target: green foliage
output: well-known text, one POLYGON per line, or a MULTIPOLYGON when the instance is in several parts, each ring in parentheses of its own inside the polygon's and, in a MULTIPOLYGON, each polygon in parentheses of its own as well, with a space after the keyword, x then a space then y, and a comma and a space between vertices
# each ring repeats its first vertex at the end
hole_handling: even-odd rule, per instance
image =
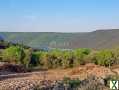
POLYGON ((72 67, 73 65, 73 53, 70 51, 63 51, 62 54, 62 67, 65 68, 72 67))
POLYGON ((37 52, 33 52, 31 57, 31 61, 30 64, 32 64, 34 66, 40 65, 40 61, 41 53, 40 51, 35 51, 37 52))
POLYGON ((41 58, 41 64, 42 64, 44 68, 49 69, 47 68, 52 68, 52 62, 50 60, 50 56, 48 52, 42 52, 41 55, 42 55, 41 58))
POLYGON ((25 56, 23 60, 22 58, 22 63, 27 69, 29 66, 31 61, 32 53, 32 49, 27 49, 23 52, 25 52, 25 56))
POLYGON ((22 33, 16 32, 0 32, 1 35, 5 36, 5 40, 10 41, 23 41, 24 44, 29 46, 34 47, 40 48, 42 46, 47 46, 55 48, 75 48, 86 47, 98 49, 107 48, 111 48, 118 45, 119 35, 118 36, 119 30, 119 29, 117 30, 98 30, 93 32, 85 33, 64 33, 42 32, 20 32, 22 33), (115 37, 112 36, 114 35, 115 37), (79 38, 80 36, 80 40, 79 38))
POLYGON ((117 64, 115 65, 119 64, 119 48, 115 49, 113 51, 113 64, 117 64))
POLYGON ((85 63, 84 62, 84 57, 90 53, 90 50, 88 49, 82 48, 84 49, 70 50, 66 50, 54 49, 50 51, 47 52, 43 51, 32 51, 32 49, 23 49, 22 51, 21 47, 19 51, 19 47, 17 51, 16 47, 17 48, 16 46, 12 47, 11 47, 5 50, 4 53, 4 60, 9 60, 9 61, 11 60, 16 62, 15 63, 17 63, 17 61, 18 61, 26 67, 28 68, 30 66, 39 66, 47 69, 52 68, 67 68, 71 67, 81 64, 85 63), (10 55, 6 57, 6 54, 9 53, 11 53, 7 55, 10 55), (14 60, 14 56, 16 55, 15 60, 14 60), (9 58, 10 59, 5 59, 5 58, 9 58), (22 55, 23 53, 24 55, 24 56, 22 55), (20 54, 21 56, 21 57, 19 56, 20 54), (16 54, 17 53, 19 54, 16 54))
POLYGON ((75 58, 74 62, 74 66, 81 65, 79 64, 84 64, 84 57, 90 53, 91 52, 90 49, 84 48, 80 48, 82 49, 78 49, 74 50, 74 58, 75 58))
POLYGON ((81 81, 77 78, 78 79, 71 79, 68 77, 64 77, 63 80, 63 84, 67 84, 67 85, 71 87, 69 88, 75 88, 79 86, 81 81))
POLYGON ((51 50, 46 52, 47 51, 37 51, 39 50, 35 51, 31 49, 33 48, 27 48, 27 49, 21 45, 11 45, 11 46, 5 49, 1 50, 0 54, 0 60, 5 61, 11 63, 21 64, 25 66, 26 68, 35 67, 39 67, 47 69, 52 68, 67 68, 74 67, 80 65, 82 65, 88 63, 94 63, 98 65, 107 66, 111 67, 110 66, 119 64, 119 49, 115 49, 111 50, 111 49, 96 51, 91 51, 90 49, 84 48, 77 49, 73 50, 69 50, 55 49, 51 50))
POLYGON ((50 56, 50 60, 52 64, 52 68, 56 68, 61 67, 62 55, 62 54, 61 50, 57 49, 53 49, 55 50, 52 50, 48 52, 50 56))
POLYGON ((63 79, 63 83, 66 84, 68 84, 71 79, 70 78, 65 76, 63 79))
POLYGON ((41 59, 41 61, 44 67, 49 68, 59 68, 63 67, 64 68, 69 67, 74 63, 71 62, 73 58, 72 57, 72 53, 67 51, 62 51, 57 49, 53 49, 55 50, 52 50, 48 52, 42 52, 41 59))
POLYGON ((18 46, 12 46, 8 48, 3 51, 3 61, 5 61, 13 63, 17 63, 17 64, 21 63, 21 59, 22 60, 24 56, 24 52, 22 48, 18 46))
POLYGON ((77 77, 77 79, 71 80, 69 82, 70 87, 71 85, 71 88, 75 88, 79 86, 80 85, 80 81, 77 77))
POLYGON ((105 80, 105 85, 109 87, 111 79, 112 80, 119 80, 119 75, 110 75, 106 77, 105 80))
POLYGON ((70 39, 74 37, 79 35, 80 34, 66 33, 52 33, 48 32, 47 34, 47 32, 43 32, 42 34, 42 32, 38 33, 37 31, 37 33, 29 32, 30 33, 24 32, 23 33, 21 32, 22 33, 12 32, 14 33, 10 32, 11 33, 7 32, 1 32, 2 35, 6 36, 5 39, 5 40, 10 41, 18 41, 16 40, 23 41, 18 43, 22 43, 22 42, 26 45, 31 46, 37 48, 41 48, 42 46, 46 46, 46 45, 54 48, 57 47, 55 48, 60 47, 65 47, 67 46, 63 43, 69 42, 70 39), (55 41, 55 45, 54 43, 55 41))
POLYGON ((98 52, 97 51, 95 58, 95 63, 99 65, 107 66, 111 67, 109 66, 112 65, 113 59, 113 55, 111 50, 102 50, 98 52))
POLYGON ((88 49, 78 49, 74 51, 70 50, 63 50, 57 49, 53 49, 53 50, 46 52, 42 52, 44 51, 40 52, 40 53, 39 57, 38 56, 35 58, 40 58, 39 59, 41 64, 42 64, 44 68, 62 68, 60 67, 65 68, 67 68, 75 66, 77 64, 78 65, 83 63, 79 63, 78 61, 79 61, 83 62, 83 58, 90 53, 90 50, 88 49), (77 63, 76 61, 77 59, 77 63))

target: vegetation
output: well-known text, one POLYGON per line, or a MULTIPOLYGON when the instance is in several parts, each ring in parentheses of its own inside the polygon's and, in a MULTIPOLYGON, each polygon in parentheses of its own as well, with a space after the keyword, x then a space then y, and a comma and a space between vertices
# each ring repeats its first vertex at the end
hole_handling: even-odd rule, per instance
POLYGON ((40 32, 41 33, 37 32, 36 33, 30 32, 32 33, 28 32, 0 32, 0 37, 3 37, 4 39, 5 40, 14 42, 19 43, 17 42, 21 43, 24 43, 25 45, 37 48, 47 47, 58 48, 72 48, 70 49, 79 48, 86 47, 96 49, 103 49, 112 48, 118 46, 119 40, 119 30, 117 29, 113 30, 112 29, 108 30, 98 30, 93 32, 79 33, 61 33, 40 32))
POLYGON ((104 66, 109 66, 110 67, 113 63, 113 54, 111 50, 102 50, 96 53, 95 62, 96 64, 104 66))
MULTIPOLYGON (((11 64, 12 65, 7 65, 7 63, 5 67, 12 68, 14 71, 14 69, 18 72, 24 71, 25 73, 27 68, 27 70, 32 70, 33 68, 38 67, 38 69, 49 69, 64 68, 62 69, 76 67, 82 65, 84 65, 88 63, 94 63, 97 65, 108 67, 110 68, 111 66, 115 65, 119 65, 119 48, 111 49, 105 49, 97 50, 86 48, 68 49, 53 49, 46 51, 41 50, 34 48, 36 49, 20 44, 15 44, 6 42, 3 40, 1 40, 0 43, 0 62, 7 62, 11 64), (25 67, 22 67, 23 66, 25 67), (14 68, 15 67, 17 68, 14 68)), ((78 79, 71 79, 67 77, 63 77, 65 78, 59 83, 56 85, 63 85, 63 86, 66 90, 66 87, 71 88, 76 88, 84 90, 99 90, 105 85, 101 85, 97 77, 91 77, 88 79, 81 81, 78 79), (86 85, 84 88, 84 84, 86 85), (85 83, 89 82, 88 83, 88 84, 85 83)), ((110 76, 106 78, 105 77, 104 83, 108 88, 109 86, 109 80, 114 80, 119 79, 119 76, 110 76)), ((57 36, 59 41, 63 39, 59 38, 59 33, 58 35, 57 33, 56 38, 57 36)), ((48 37, 49 38, 49 34, 46 34, 44 38, 48 37)), ((65 38, 68 37, 70 37, 71 36, 67 34, 65 38)), ((52 35, 50 38, 53 38, 52 35)), ((49 40, 49 41, 47 44, 51 41, 49 40)), ((7 68, 2 67, 5 69, 7 68)), ((24 37, 26 35, 25 33, 24 37)), ((64 43, 64 40, 63 41, 64 43)))
POLYGON ((72 79, 68 77, 64 77, 63 81, 61 82, 64 84, 68 86, 70 86, 70 88, 77 88, 80 84, 81 82, 79 78, 73 79, 72 79))
POLYGON ((86 48, 80 48, 82 49, 78 49, 74 50, 74 60, 75 58, 74 62, 74 66, 77 66, 81 64, 85 64, 84 59, 86 56, 90 54, 91 50, 86 48))
MULTIPOLYGON (((119 50, 118 48, 114 49, 105 49, 99 50, 97 51, 86 48, 80 48, 72 50, 54 49, 47 51, 35 50, 32 48, 28 47, 26 48, 25 46, 17 44, 9 44, 5 49, 1 49, 0 52, 0 59, 2 62, 6 62, 11 63, 23 65, 24 67, 29 68, 37 67, 46 69, 57 68, 68 68, 75 67, 81 65, 83 65, 87 63, 94 63, 98 65, 109 67, 111 67, 113 65, 118 65, 119 63, 119 50)), ((2 42, 4 42, 3 40, 2 42)))
POLYGON ((109 84, 112 79, 112 81, 115 80, 119 80, 119 75, 110 75, 106 77, 105 80, 105 86, 110 87, 109 85, 111 84, 109 84))
POLYGON ((3 61, 6 61, 11 63, 11 62, 15 63, 20 64, 22 59, 23 59, 24 55, 24 52, 22 48, 18 46, 12 46, 8 48, 3 51, 3 61))
MULTIPOLYGON (((106 90, 110 89, 107 87, 105 87, 105 83, 103 82, 99 82, 102 81, 103 81, 103 79, 95 77, 96 76, 91 76, 83 80, 77 79, 79 78, 75 79, 72 79, 68 77, 64 77, 64 79, 60 81, 53 82, 53 83, 52 85, 50 81, 50 85, 45 85, 47 86, 41 87, 45 84, 42 85, 42 84, 35 87, 35 90, 103 90, 104 88, 108 88, 106 90)), ((45 81, 45 83, 48 83, 48 81, 45 81)))

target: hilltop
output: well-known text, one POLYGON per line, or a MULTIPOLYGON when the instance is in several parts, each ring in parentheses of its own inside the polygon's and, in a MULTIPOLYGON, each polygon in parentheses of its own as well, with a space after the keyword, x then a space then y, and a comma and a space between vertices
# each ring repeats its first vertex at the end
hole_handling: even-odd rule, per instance
POLYGON ((118 47, 119 45, 119 29, 110 29, 108 30, 97 30, 92 32, 72 33, 64 33, 48 32, 0 32, 0 38, 5 39, 3 40, 10 41, 16 43, 22 43, 28 46, 30 46, 36 48, 48 47, 53 48, 69 48, 67 49, 72 48, 70 49, 77 48, 89 48, 98 49, 109 48, 118 47))

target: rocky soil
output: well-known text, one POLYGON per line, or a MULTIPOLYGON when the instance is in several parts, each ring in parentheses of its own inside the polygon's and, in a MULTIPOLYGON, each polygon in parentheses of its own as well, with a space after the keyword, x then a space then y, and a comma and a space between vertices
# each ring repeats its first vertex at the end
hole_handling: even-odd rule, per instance
MULTIPOLYGON (((19 77, 19 73, 10 78, 8 74, 8 77, 5 76, 4 78, 0 80, 0 90, 35 90, 35 86, 36 87, 39 85, 44 86, 48 86, 54 83, 54 81, 58 80, 62 80, 65 76, 67 76, 71 78, 78 78, 83 79, 81 78, 85 79, 88 75, 95 75, 95 76, 103 78, 109 75, 113 75, 114 74, 110 69, 103 67, 98 66, 93 64, 87 64, 89 65, 82 66, 75 68, 71 69, 59 70, 50 70, 43 72, 45 71, 33 72, 35 73, 30 72, 32 73, 25 75, 22 76, 22 73, 19 77), (47 81, 45 82, 42 81, 47 81)), ((119 69, 115 69, 118 71, 119 69)), ((23 74, 25 74, 24 72, 23 74)))
POLYGON ((18 78, 20 79, 10 79, 2 81, 0 81, 0 90, 34 90, 35 86, 37 86, 40 82, 40 80, 36 80, 26 79, 18 78))

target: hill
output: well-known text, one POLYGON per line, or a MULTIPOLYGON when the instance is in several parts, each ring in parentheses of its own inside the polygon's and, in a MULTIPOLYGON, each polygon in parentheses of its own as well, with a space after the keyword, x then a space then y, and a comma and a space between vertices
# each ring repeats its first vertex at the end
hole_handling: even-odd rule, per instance
POLYGON ((91 32, 75 33, 64 33, 48 32, 0 32, 0 37, 4 38, 4 40, 9 41, 16 43, 22 43, 29 46, 36 48, 50 47, 51 48, 72 48, 70 49, 75 48, 91 48, 96 49, 109 48, 118 47, 119 45, 119 29, 112 29, 108 30, 98 30, 91 32))

